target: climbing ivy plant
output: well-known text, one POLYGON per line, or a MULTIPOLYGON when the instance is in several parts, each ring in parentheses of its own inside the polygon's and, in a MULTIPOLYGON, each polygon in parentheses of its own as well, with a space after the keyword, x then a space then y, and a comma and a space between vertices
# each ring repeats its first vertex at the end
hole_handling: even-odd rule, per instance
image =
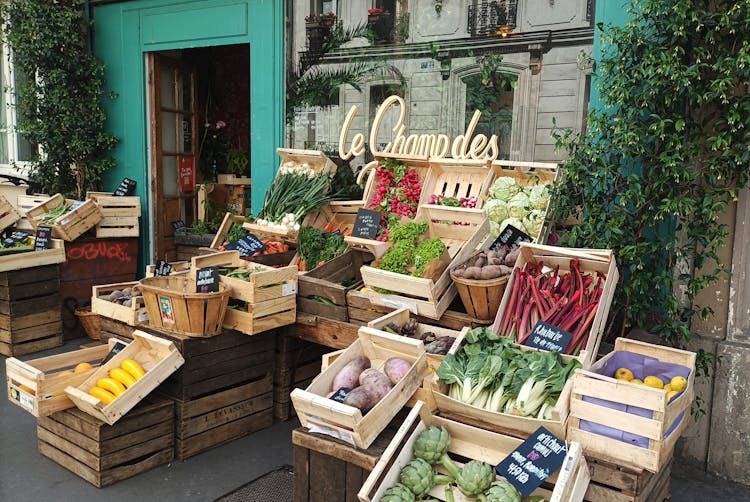
POLYGON ((102 173, 115 164, 109 154, 117 139, 104 131, 105 114, 100 101, 105 97, 103 89, 103 65, 92 54, 87 46, 87 25, 81 0, 7 0, 2 2, 0 17, 5 26, 6 39, 13 50, 15 67, 26 75, 33 76, 17 87, 18 129, 33 143, 40 145, 42 153, 31 161, 31 178, 47 193, 59 193, 83 198, 87 190, 98 188, 102 173))
MULTIPOLYGON (((567 244, 583 247, 613 248, 624 279, 618 287, 615 308, 622 311, 630 324, 659 334, 678 346, 691 338, 690 322, 696 315, 705 319, 712 315, 711 305, 697 305, 696 294, 728 272, 727 265, 719 262, 717 252, 724 246, 729 230, 717 219, 737 197, 739 188, 747 187, 750 170, 750 57, 750 0, 701 2, 677 0, 642 0, 631 2, 629 23, 621 27, 598 25, 603 35, 603 54, 595 73, 603 106, 589 114, 587 135, 575 135, 569 131, 558 133, 558 146, 566 148, 569 156, 565 169, 565 180, 556 187, 559 215, 580 217, 580 224, 571 230, 567 244)), ((709 360, 703 352, 698 356, 704 371, 709 360)))

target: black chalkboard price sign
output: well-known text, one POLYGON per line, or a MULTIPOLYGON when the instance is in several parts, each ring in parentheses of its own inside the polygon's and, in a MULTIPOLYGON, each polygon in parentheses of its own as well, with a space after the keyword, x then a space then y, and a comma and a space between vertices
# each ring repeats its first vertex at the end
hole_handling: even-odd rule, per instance
POLYGON ((2 240, 5 247, 11 247, 16 244, 23 241, 28 238, 30 234, 24 231, 13 231, 11 235, 2 240))
POLYGON ((329 398, 340 403, 343 403, 346 397, 351 391, 351 389, 344 387, 343 387, 339 389, 329 398))
POLYGON ((493 250, 498 250, 507 245, 509 249, 517 246, 522 242, 532 242, 533 238, 513 225, 507 224, 498 237, 489 248, 493 250))
POLYGON ((526 440, 507 457, 496 466, 496 472, 501 476, 507 479, 524 497, 528 496, 563 465, 567 452, 567 448, 565 444, 543 427, 540 427, 526 440))
POLYGON ((556 351, 562 354, 573 339, 573 334, 557 327, 542 321, 538 321, 523 345, 547 351, 556 351))
POLYGON ((202 293, 219 292, 219 274, 218 267, 207 267, 205 268, 198 269, 196 279, 196 292, 202 293))
POLYGON ((186 223, 182 220, 177 220, 172 222, 171 223, 174 231, 177 231, 186 228, 186 223))
POLYGON ((241 256, 251 256, 266 249, 266 245, 256 236, 251 233, 240 239, 229 243, 225 247, 226 250, 237 250, 241 256))
POLYGON ((158 277, 169 276, 172 270, 172 266, 167 262, 163 260, 157 260, 154 270, 154 276, 158 277))
POLYGON ((42 251, 51 248, 51 237, 52 231, 51 227, 45 226, 38 226, 36 231, 35 238, 34 251, 42 251))
POLYGON ((351 236, 366 239, 372 240, 376 238, 379 230, 381 219, 381 214, 380 212, 363 208, 359 208, 357 213, 351 236))
POLYGON ((124 178, 123 180, 117 188, 113 193, 114 196, 133 196, 137 182, 129 178, 124 178))

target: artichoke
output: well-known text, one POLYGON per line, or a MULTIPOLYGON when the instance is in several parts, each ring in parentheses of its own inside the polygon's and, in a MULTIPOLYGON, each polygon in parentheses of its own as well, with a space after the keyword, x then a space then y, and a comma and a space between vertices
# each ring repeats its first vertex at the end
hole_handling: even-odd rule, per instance
POLYGON ((499 481, 494 481, 486 494, 487 502, 521 502, 521 495, 511 483, 504 479, 499 481))
POLYGON ((393 486, 389 488, 385 491, 381 500, 383 502, 415 502, 416 500, 414 495, 407 487, 400 483, 398 483, 393 486))
POLYGON ((417 499, 421 499, 426 496, 433 487, 437 484, 443 484, 451 482, 452 478, 434 473, 430 464, 421 458, 415 458, 408 463, 401 471, 400 476, 401 483, 415 495, 417 499))
POLYGON ((496 478, 493 467, 486 463, 475 460, 473 460, 464 465, 460 473, 456 478, 456 482, 459 489, 464 495, 484 500, 484 492, 488 490, 496 478))
POLYGON ((414 444, 414 456, 424 460, 431 465, 442 464, 455 480, 459 474, 458 468, 448 456, 447 453, 450 442, 450 436, 447 430, 443 427, 430 426, 419 434, 414 444))

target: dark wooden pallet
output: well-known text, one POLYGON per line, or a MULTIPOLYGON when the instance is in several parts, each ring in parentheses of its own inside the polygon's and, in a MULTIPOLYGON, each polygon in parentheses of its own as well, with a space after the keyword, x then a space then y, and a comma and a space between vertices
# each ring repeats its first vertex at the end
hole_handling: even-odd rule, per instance
POLYGON ((59 307, 23 316, 17 316, 0 314, 0 354, 8 356, 18 356, 28 354, 47 349, 60 346, 63 342, 62 333, 61 313, 59 307))
POLYGON ((75 408, 58 412, 38 420, 38 445, 40 453, 96 486, 101 488, 136 475, 171 461, 174 456, 174 405, 172 400, 150 396, 129 412, 113 426, 107 424, 75 408))
POLYGON ((658 473, 652 473, 643 469, 618 465, 604 460, 598 459, 590 455, 586 455, 587 462, 591 473, 591 481, 584 498, 585 502, 663 502, 670 499, 670 482, 673 459, 669 459, 658 473))
POLYGON ((181 461, 207 450, 240 438, 246 435, 271 426, 273 421, 272 410, 272 375, 270 372, 262 378, 197 399, 188 401, 175 400, 176 413, 175 420, 175 448, 176 458, 181 461))

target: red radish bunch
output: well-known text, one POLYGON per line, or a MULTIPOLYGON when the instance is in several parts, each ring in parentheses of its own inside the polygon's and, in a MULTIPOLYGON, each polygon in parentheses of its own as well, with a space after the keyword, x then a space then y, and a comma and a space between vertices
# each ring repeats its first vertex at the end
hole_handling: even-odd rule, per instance
POLYGON ((591 326, 603 291, 604 275, 598 272, 594 275, 581 273, 579 259, 572 259, 570 263, 570 271, 560 276, 558 267, 551 271, 543 272, 543 262, 527 264, 524 270, 515 268, 510 297, 503 314, 499 335, 514 337, 519 344, 524 344, 536 323, 540 320, 574 334, 565 351, 566 355, 575 353, 586 344, 591 326))

